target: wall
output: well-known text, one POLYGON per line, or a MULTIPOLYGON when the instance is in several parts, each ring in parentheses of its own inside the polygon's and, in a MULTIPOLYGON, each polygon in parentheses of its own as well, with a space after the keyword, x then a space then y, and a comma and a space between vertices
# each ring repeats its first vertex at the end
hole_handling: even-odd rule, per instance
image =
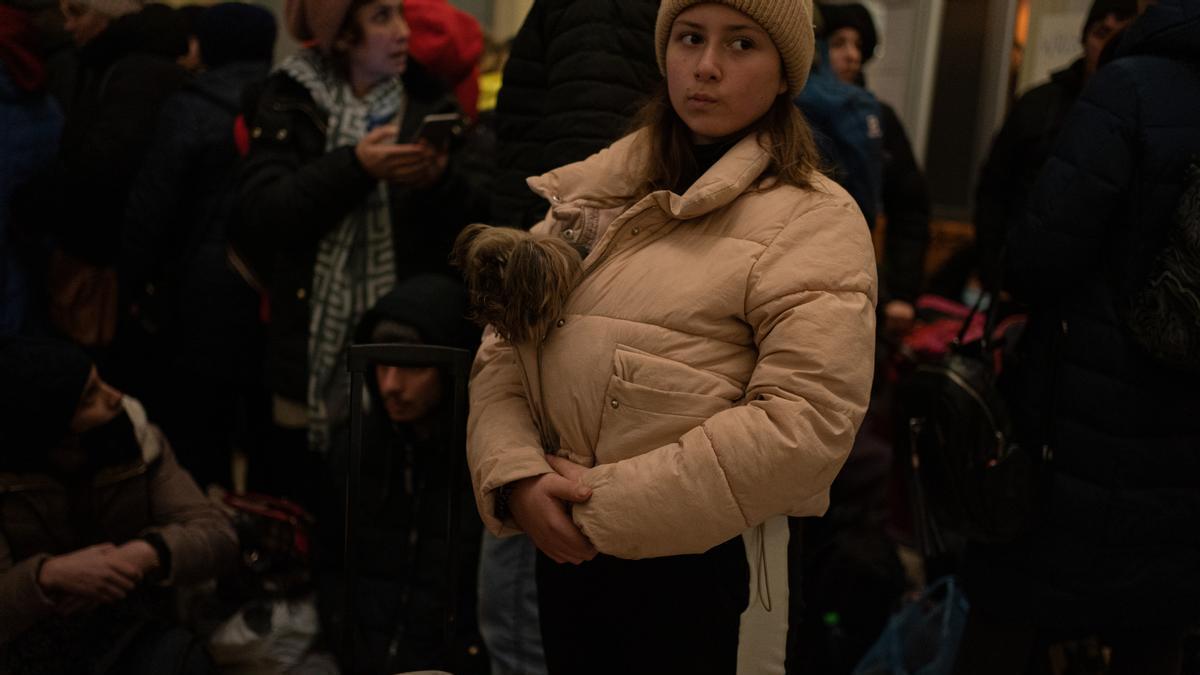
POLYGON ((1024 54, 1018 82, 1018 92, 1023 92, 1047 80, 1052 72, 1068 65, 1082 54, 1081 37, 1083 23, 1090 6, 1090 0, 1037 0, 1030 5, 1029 37, 1024 54))

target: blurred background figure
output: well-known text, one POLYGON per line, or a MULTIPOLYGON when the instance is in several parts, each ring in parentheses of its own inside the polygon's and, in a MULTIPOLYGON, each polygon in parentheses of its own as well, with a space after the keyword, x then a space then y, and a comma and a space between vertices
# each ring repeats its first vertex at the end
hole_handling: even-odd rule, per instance
POLYGON ((473 123, 478 119, 480 64, 484 49, 484 37, 478 21, 469 14, 455 7, 445 0, 406 0, 404 6, 405 18, 411 29, 410 48, 413 59, 420 63, 452 89, 462 110, 473 123))
POLYGON ((31 12, 12 2, 0 2, 0 336, 14 334, 22 329, 30 299, 29 271, 21 259, 12 225, 12 200, 17 189, 50 164, 56 154, 62 125, 62 113, 48 94, 46 69, 42 54, 42 41, 31 12))
POLYGON ((148 420, 141 404, 102 381, 90 359, 78 347, 58 341, 0 337, 0 487, 0 669, 7 673, 79 673, 82 663, 98 672, 141 674, 213 672, 204 648, 175 621, 172 588, 211 579, 227 570, 237 558, 238 547, 233 528, 177 463, 167 439, 148 420))
POLYGON ((259 377, 263 351, 258 292, 229 264, 227 232, 235 210, 240 174, 234 130, 244 91, 267 77, 276 37, 276 21, 268 10, 242 3, 223 3, 204 10, 195 21, 200 73, 164 105, 146 161, 131 190, 124 222, 120 267, 122 308, 127 317, 128 334, 136 333, 138 342, 147 346, 144 358, 153 362, 156 415, 173 441, 181 462, 203 486, 216 483, 231 489, 231 459, 234 446, 246 447, 266 404, 259 377))
POLYGON ((1130 24, 1137 10, 1136 0, 1094 0, 1084 23, 1081 38, 1084 53, 1069 66, 1052 74, 1051 80, 1032 89, 1020 97, 1009 112, 1002 127, 993 141, 990 153, 980 172, 974 216, 977 266, 986 288, 995 281, 1006 236, 1013 223, 1024 215, 1030 192, 1064 126, 1067 116, 1087 81, 1098 69, 1103 51, 1112 38, 1130 24))
MULTIPOLYGON (((884 250, 881 268, 881 302, 884 333, 894 340, 911 327, 915 314, 913 305, 922 287, 925 253, 929 242, 930 198, 925 179, 916 161, 912 146, 895 110, 885 102, 879 101, 882 138, 882 188, 880 213, 885 218, 884 250)), ((874 57, 878 44, 877 31, 870 13, 862 4, 826 5, 821 6, 831 68, 842 82, 867 88, 863 68, 874 57)))
MULTIPOLYGON (((378 364, 367 381, 368 401, 364 423, 363 482, 359 498, 357 592, 353 609, 355 673, 374 674, 442 668, 461 675, 487 675, 490 667, 476 621, 476 581, 482 525, 476 513, 471 483, 463 463, 458 476, 449 475, 450 453, 465 453, 465 448, 453 447, 449 414, 453 393, 451 374, 435 368, 399 368, 378 364), (458 573, 456 634, 451 654, 444 653, 444 625, 451 555, 457 555, 458 573), (455 541, 447 539, 448 505, 452 497, 458 499, 459 530, 455 541)), ((479 331, 466 322, 467 296, 459 282, 445 275, 423 275, 407 279, 380 300, 359 325, 355 342, 444 346, 475 350, 479 331)), ((344 605, 343 520, 349 435, 339 433, 324 482, 329 489, 318 563, 322 628, 331 644, 338 645, 347 616, 344 605)))
POLYGON ((654 62, 652 34, 659 0, 536 0, 513 41, 496 109, 497 171, 493 192, 493 223, 527 229, 543 218, 550 204, 527 187, 525 180, 565 164, 585 159, 623 135, 642 102, 662 81, 654 62))
POLYGON ((456 233, 468 222, 486 219, 486 200, 464 179, 452 157, 455 149, 418 142, 414 135, 426 114, 458 111, 458 104, 445 84, 410 56, 411 34, 400 0, 289 0, 285 11, 292 36, 311 45, 282 63, 262 87, 249 122, 253 140, 243 175, 239 218, 231 233, 240 254, 268 294, 270 315, 267 330, 266 385, 272 396, 272 428, 252 462, 250 476, 254 489, 315 504, 314 486, 333 440, 331 431, 346 420, 348 404, 344 351, 360 318, 399 281, 423 272, 448 270, 448 254, 456 233))
POLYGON ((1017 299, 1029 303, 1030 316, 1009 398, 1023 445, 1041 450, 1047 493, 1045 507, 1027 535, 1011 543, 970 548, 966 570, 971 611, 956 673, 979 675, 1041 672, 1048 641, 1095 634, 1111 648, 1111 675, 1175 675, 1181 672, 1183 633, 1200 618, 1200 543, 1195 536, 1200 503, 1200 396, 1195 385, 1195 352, 1190 353, 1192 368, 1168 360, 1140 339, 1149 321, 1167 319, 1199 341, 1194 303, 1200 292, 1196 253, 1200 230, 1200 1, 1163 0, 1146 9, 1129 29, 1111 61, 1092 75, 1066 117, 1021 216, 1012 221, 1007 240, 1006 285, 1017 299), (1139 305, 1139 295, 1158 277, 1157 266, 1173 259, 1185 262, 1175 287, 1193 306, 1139 305))
MULTIPOLYGON (((66 27, 79 49, 79 69, 65 124, 61 149, 54 172, 40 181, 35 204, 40 217, 56 242, 49 264, 50 319, 60 332, 83 346, 107 348, 118 330, 116 267, 120 246, 121 226, 130 189, 152 139, 161 105, 186 82, 187 72, 175 62, 187 51, 187 32, 175 10, 161 5, 142 6, 135 0, 68 1, 61 2, 66 27)), ((112 363, 113 378, 128 390, 142 393, 146 374, 134 344, 126 350, 105 351, 102 361, 112 363)))

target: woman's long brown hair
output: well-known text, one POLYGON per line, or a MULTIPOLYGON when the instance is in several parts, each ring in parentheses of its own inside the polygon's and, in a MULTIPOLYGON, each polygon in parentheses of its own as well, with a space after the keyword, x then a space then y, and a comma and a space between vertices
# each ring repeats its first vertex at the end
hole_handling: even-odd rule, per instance
MULTIPOLYGON (((636 196, 641 197, 656 191, 677 189, 680 181, 695 167, 692 133, 671 105, 667 85, 664 81, 659 89, 638 112, 630 131, 644 130, 646 142, 642 144, 642 174, 636 196)), ((748 131, 758 134, 760 142, 772 158, 765 175, 776 178, 780 183, 810 189, 813 177, 823 171, 818 149, 808 122, 787 94, 778 95, 769 110, 748 131)))

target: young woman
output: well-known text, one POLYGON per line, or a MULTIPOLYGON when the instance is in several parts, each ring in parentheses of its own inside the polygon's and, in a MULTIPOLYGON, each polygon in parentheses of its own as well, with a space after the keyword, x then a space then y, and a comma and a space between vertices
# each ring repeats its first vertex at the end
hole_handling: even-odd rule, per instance
POLYGON ((316 452, 328 449, 330 429, 345 417, 348 400, 343 352, 361 315, 403 277, 444 270, 452 242, 463 224, 484 216, 474 208, 483 203, 456 170, 445 150, 411 140, 424 115, 457 110, 453 97, 442 84, 408 59, 409 30, 400 0, 289 0, 285 18, 295 38, 313 45, 282 64, 264 87, 251 123, 252 145, 242 188, 242 217, 233 234, 238 249, 266 288, 271 301, 267 368, 277 440, 267 444, 282 456, 268 462, 266 473, 278 480, 257 489, 294 495, 295 486, 313 483, 294 475, 306 446, 316 452))
POLYGON ((866 222, 848 194, 820 174, 809 128, 791 102, 809 73, 813 44, 811 6, 794 0, 664 1, 659 11, 655 40, 667 87, 647 109, 644 126, 602 153, 529 181, 554 206, 532 234, 475 226, 460 236, 457 257, 468 279, 479 318, 492 324, 475 365, 467 448, 481 516, 495 533, 526 531, 540 550, 538 584, 547 661, 551 673, 717 673, 782 671, 787 624, 786 514, 820 515, 866 408, 873 365, 876 270, 866 222))

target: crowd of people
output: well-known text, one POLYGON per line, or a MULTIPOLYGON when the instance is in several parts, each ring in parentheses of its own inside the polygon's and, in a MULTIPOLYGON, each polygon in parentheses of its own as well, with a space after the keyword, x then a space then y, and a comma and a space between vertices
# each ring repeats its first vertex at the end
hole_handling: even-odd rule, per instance
MULTIPOLYGON (((1096 0, 1083 21, 1081 59, 1016 100, 979 173, 974 242, 938 270, 926 269, 933 208, 919 161, 896 111, 867 88, 866 69, 882 39, 868 7, 792 0, 537 0, 510 45, 494 45, 473 17, 445 0, 287 0, 281 15, 242 1, 175 7, 136 0, 0 0, 0 673, 213 673, 225 664, 211 646, 212 624, 244 616, 263 598, 315 605, 316 624, 297 651, 331 658, 276 662, 289 672, 512 674, 852 672, 911 594, 945 573, 961 580, 971 607, 947 648, 961 675, 1072 673, 1175 675, 1191 671, 1200 606, 1200 396, 1193 384, 1196 356, 1167 363, 1130 328, 1133 301, 1165 264, 1200 270, 1200 205, 1200 138, 1200 0, 1096 0), (1038 448, 1036 517, 1015 539, 927 547, 898 386, 928 350, 933 323, 988 304, 1023 327, 1000 376, 1022 448, 1038 448), (346 353, 356 343, 453 347, 474 355, 467 402, 447 368, 372 364, 356 410, 346 353), (1064 670, 1063 642, 1103 644, 1099 670, 1064 670), (347 495, 353 421, 361 419, 361 484, 347 495), (246 521, 287 523, 287 536, 249 537, 246 521), (286 549, 291 568, 270 568, 263 545, 286 549), (301 45, 276 61, 280 30, 301 45), (468 406, 464 430, 449 426, 454 405, 468 406)), ((1171 287, 1196 302, 1199 274, 1168 272, 1171 287)), ((1174 340, 1200 340, 1185 319, 1174 340)))

